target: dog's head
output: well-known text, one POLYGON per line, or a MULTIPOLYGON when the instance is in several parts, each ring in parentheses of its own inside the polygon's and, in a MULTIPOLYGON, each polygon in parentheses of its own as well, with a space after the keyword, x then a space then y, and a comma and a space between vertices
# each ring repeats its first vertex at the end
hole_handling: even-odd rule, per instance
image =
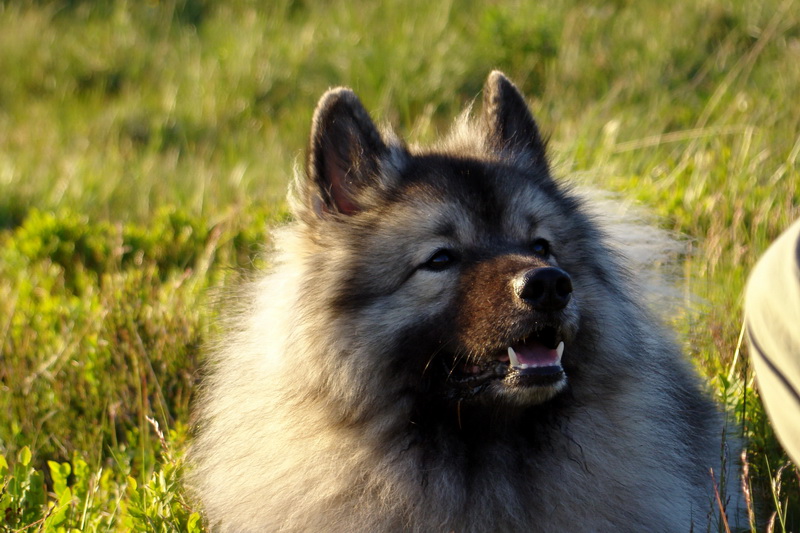
POLYGON ((606 283, 601 236, 582 212, 579 202, 551 178, 544 141, 522 95, 504 75, 494 71, 486 81, 481 115, 475 119, 463 118, 448 138, 431 148, 408 147, 390 134, 380 134, 353 91, 335 88, 324 95, 314 115, 305 175, 296 182, 292 206, 316 252, 309 255, 311 275, 305 293, 319 298, 340 345, 339 352, 357 360, 365 372, 379 370, 407 377, 444 398, 459 401, 529 406, 548 401, 565 388, 579 355, 592 340, 582 335, 582 299, 591 299, 592 287, 606 283))

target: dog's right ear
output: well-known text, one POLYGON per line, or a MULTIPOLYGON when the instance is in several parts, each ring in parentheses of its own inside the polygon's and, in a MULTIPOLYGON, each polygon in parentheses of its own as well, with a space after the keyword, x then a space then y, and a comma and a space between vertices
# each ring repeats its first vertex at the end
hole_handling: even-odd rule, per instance
POLYGON ((534 119, 522 94, 517 88, 502 72, 495 70, 488 77, 483 90, 483 104, 482 117, 487 139, 494 149, 519 154, 524 154, 537 164, 547 166, 546 151, 546 143, 542 137, 534 119))
POLYGON ((388 155, 388 149, 374 123, 354 92, 345 88, 338 88, 327 91, 320 100, 314 114, 306 165, 307 176, 311 186, 307 189, 311 197, 306 199, 319 217, 328 213, 348 215, 357 214, 363 207, 359 201, 359 193, 379 177, 381 160, 388 155))

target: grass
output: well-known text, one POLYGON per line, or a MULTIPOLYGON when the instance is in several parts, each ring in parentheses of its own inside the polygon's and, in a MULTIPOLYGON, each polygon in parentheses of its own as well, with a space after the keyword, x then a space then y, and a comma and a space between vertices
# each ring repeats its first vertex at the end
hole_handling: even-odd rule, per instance
POLYGON ((267 228, 287 218, 283 195, 294 165, 301 161, 313 106, 326 87, 352 85, 375 115, 415 142, 438 136, 462 107, 474 99, 491 68, 502 68, 526 93, 543 129, 549 132, 558 173, 615 191, 656 213, 666 228, 686 236, 692 251, 682 259, 691 306, 673 320, 691 356, 717 396, 737 415, 748 443, 748 479, 761 531, 771 519, 776 531, 800 530, 800 494, 796 468, 783 455, 759 403, 744 346, 739 346, 742 289, 748 270, 773 238, 800 214, 800 102, 800 5, 791 0, 671 2, 470 2, 277 0, 263 5, 242 0, 64 1, 0 1, 0 313, 0 471, 3 475, 0 530, 199 531, 202 521, 182 495, 178 477, 204 341, 214 329, 214 288, 231 283, 237 269, 249 269, 267 239, 267 228), (148 417, 164 428, 163 440, 148 417))

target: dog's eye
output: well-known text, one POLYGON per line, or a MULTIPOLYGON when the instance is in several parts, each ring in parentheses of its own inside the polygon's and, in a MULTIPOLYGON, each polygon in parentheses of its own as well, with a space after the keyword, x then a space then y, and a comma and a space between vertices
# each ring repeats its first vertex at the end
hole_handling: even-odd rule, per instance
POLYGON ((452 266, 457 260, 455 253, 446 249, 440 249, 435 252, 426 263, 422 264, 422 268, 433 271, 442 271, 452 266))
POLYGON ((539 237, 538 239, 534 240, 531 246, 531 249, 534 254, 541 257, 546 257, 550 255, 550 245, 548 241, 539 237))

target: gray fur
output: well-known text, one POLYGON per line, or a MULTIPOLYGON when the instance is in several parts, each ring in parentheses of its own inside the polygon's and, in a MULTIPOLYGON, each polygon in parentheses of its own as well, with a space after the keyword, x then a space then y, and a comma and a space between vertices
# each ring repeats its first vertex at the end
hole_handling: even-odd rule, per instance
POLYGON ((499 72, 493 72, 487 81, 482 114, 476 119, 462 119, 449 137, 429 149, 405 146, 390 136, 380 135, 354 94, 345 88, 327 92, 314 115, 306 174, 295 179, 291 201, 296 221, 276 231, 272 270, 245 289, 248 304, 232 315, 230 332, 216 343, 200 400, 189 482, 215 531, 438 532, 707 531, 718 523, 709 468, 720 479, 724 420, 662 325, 652 317, 618 253, 581 198, 550 176, 544 143, 519 91, 499 72), (496 380, 461 397, 444 368, 491 364, 506 346, 550 318, 560 323, 567 343, 562 362, 567 381, 551 387, 509 388, 496 380), (570 274, 574 293, 564 310, 546 314, 526 309, 513 294, 521 269, 556 266, 570 274), (430 267, 430 257, 445 248, 456 259, 441 271, 430 267), (547 239, 552 255, 531 254, 534 239, 547 239))

